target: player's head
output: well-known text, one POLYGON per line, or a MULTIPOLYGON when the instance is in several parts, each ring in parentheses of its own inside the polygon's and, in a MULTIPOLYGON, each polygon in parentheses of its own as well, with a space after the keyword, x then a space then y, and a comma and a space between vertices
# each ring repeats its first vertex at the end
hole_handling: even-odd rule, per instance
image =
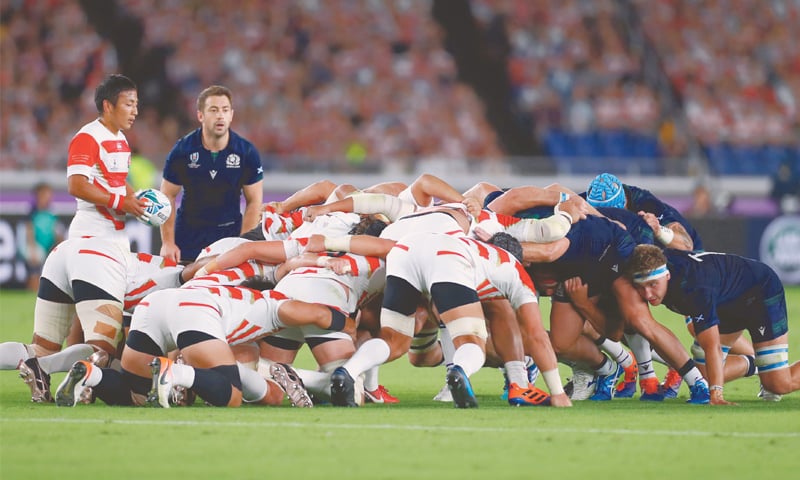
POLYGON ((497 232, 487 242, 505 250, 514 256, 518 261, 523 262, 523 250, 519 241, 510 234, 503 232, 497 232))
POLYGON ((526 266, 525 269, 533 281, 537 292, 539 295, 549 297, 553 295, 559 283, 555 274, 550 267, 549 264, 539 263, 533 263, 533 264, 526 266))
POLYGON ((625 267, 624 274, 632 283, 642 298, 654 306, 661 305, 667 291, 667 284, 670 278, 670 273, 667 267, 667 260, 664 252, 659 246, 642 244, 636 246, 625 267))
POLYGON ((203 90, 199 95, 197 101, 197 116, 198 120, 202 125, 204 134, 211 134, 217 136, 222 136, 227 135, 233 117, 232 94, 230 90, 224 86, 214 85, 203 90))
POLYGON ((104 101, 108 101, 110 107, 116 106, 121 93, 126 92, 137 92, 137 86, 132 80, 125 76, 117 74, 113 74, 108 76, 96 87, 95 92, 94 100, 98 113, 102 114, 104 111, 104 101))
POLYGON ((348 234, 353 235, 368 235, 378 237, 389 222, 385 216, 380 214, 375 214, 373 215, 362 215, 360 221, 352 227, 348 234))
POLYGON ((594 207, 602 207, 625 208, 626 202, 625 192, 621 181, 614 175, 607 173, 602 173, 593 179, 588 188, 586 196, 588 203, 594 207))
POLYGON ((271 290, 275 288, 275 284, 263 276, 253 276, 247 278, 241 282, 239 286, 242 287, 260 291, 267 290, 271 290))

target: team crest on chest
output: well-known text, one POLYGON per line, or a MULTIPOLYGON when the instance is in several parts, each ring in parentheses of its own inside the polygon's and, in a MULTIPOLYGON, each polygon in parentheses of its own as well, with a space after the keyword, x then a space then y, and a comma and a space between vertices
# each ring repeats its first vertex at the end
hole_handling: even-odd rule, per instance
POLYGON ((240 164, 241 162, 240 157, 236 154, 231 154, 227 156, 226 161, 226 167, 229 168, 240 168, 240 164))
POLYGON ((188 167, 191 168, 199 168, 199 154, 198 152, 194 152, 189 155, 189 162, 188 167))

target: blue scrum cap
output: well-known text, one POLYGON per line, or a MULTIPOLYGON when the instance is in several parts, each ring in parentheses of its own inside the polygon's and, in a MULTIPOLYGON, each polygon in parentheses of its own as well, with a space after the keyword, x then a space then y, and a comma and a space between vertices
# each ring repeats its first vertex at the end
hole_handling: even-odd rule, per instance
POLYGON ((593 180, 590 185, 587 192, 587 202, 594 207, 602 207, 625 208, 626 200, 622 182, 614 175, 607 173, 602 173, 593 180))

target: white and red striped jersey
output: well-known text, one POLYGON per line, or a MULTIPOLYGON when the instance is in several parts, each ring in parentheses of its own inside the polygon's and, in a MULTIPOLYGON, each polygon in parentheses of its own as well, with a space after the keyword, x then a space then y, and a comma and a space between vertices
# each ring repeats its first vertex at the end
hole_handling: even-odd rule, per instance
POLYGON ((127 273, 127 286, 124 301, 124 311, 131 314, 142 299, 152 292, 169 288, 178 288, 181 284, 181 273, 185 267, 171 260, 158 256, 142 253, 132 253, 127 273))
POLYGON ((534 285, 529 275, 520 262, 512 255, 504 249, 467 237, 459 237, 459 241, 467 245, 475 263, 476 269, 484 279, 478 283, 476 290, 481 301, 486 301, 507 298, 515 309, 526 303, 539 302, 534 285))
POLYGON ((399 218, 384 229, 379 237, 397 241, 406 235, 417 233, 438 233, 457 236, 466 235, 463 226, 452 216, 451 211, 459 211, 468 218, 472 218, 464 205, 459 203, 448 203, 421 209, 399 218))
POLYGON ((275 289, 287 297, 312 303, 321 303, 336 308, 346 314, 352 314, 382 293, 385 282, 385 265, 384 260, 376 257, 368 257, 350 253, 337 257, 338 261, 346 261, 350 263, 350 273, 341 275, 327 268, 314 266, 297 268, 293 270, 279 281, 275 289))
POLYGON ((265 207, 262 217, 262 232, 266 240, 285 240, 289 238, 290 234, 304 223, 303 218, 305 214, 306 208, 302 207, 294 211, 281 214, 276 213, 272 207, 265 207))
POLYGON ((207 257, 220 255, 244 243, 251 241, 247 239, 239 237, 227 237, 218 240, 207 246, 201 250, 196 259, 197 261, 207 257))
POLYGON ((299 240, 307 239, 312 235, 319 234, 333 237, 347 235, 350 231, 361 219, 360 215, 355 213, 333 212, 328 214, 318 216, 311 222, 304 222, 293 231, 288 238, 299 240))
MULTIPOLYGON (((126 184, 131 155, 131 150, 124 134, 120 131, 113 135, 98 119, 81 128, 71 141, 68 152, 67 176, 78 175, 86 176, 90 183, 107 192, 118 194, 124 197, 127 193, 126 184)), ((121 210, 114 210, 105 206, 100 206, 77 198, 77 210, 69 229, 69 238, 88 236, 110 236, 128 242, 127 237, 124 233, 125 213, 121 210)))
POLYGON ((278 293, 271 291, 259 291, 241 287, 222 286, 169 289, 152 293, 143 299, 134 313, 130 329, 146 333, 164 352, 177 348, 177 340, 181 333, 189 331, 200 331, 211 335, 232 345, 247 343, 276 332, 285 327, 281 322, 278 315, 279 308, 287 299, 278 293))
POLYGON ((184 288, 206 287, 218 285, 233 286, 238 286, 245 280, 250 277, 257 276, 261 276, 274 283, 275 281, 274 275, 277 267, 272 265, 265 265, 253 260, 251 260, 236 267, 224 270, 217 271, 203 276, 193 278, 184 284, 184 288))
POLYGON ((285 327, 278 318, 278 308, 287 298, 278 292, 272 291, 258 291, 241 287, 218 286, 199 289, 209 291, 214 303, 207 305, 211 308, 219 308, 219 317, 225 333, 227 342, 231 345, 247 343, 276 332, 285 327))

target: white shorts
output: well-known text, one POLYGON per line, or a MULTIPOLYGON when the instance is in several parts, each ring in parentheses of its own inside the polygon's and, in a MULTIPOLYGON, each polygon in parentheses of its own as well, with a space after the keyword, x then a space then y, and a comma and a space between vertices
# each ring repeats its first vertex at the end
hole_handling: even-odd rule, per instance
POLYGON ((386 275, 402 278, 424 294, 429 295, 431 285, 443 282, 455 283, 476 290, 480 279, 474 262, 467 246, 456 237, 440 234, 418 233, 404 236, 390 252, 387 257, 386 275))
MULTIPOLYGON (((327 305, 345 312, 355 312, 358 299, 349 288, 337 281, 332 279, 301 275, 288 275, 281 279, 276 286, 275 291, 280 292, 290 298, 307 302, 327 305)), ((333 331, 322 329, 315 325, 309 325, 301 327, 289 327, 278 332, 273 336, 293 340, 302 344, 305 338, 312 337, 331 339, 351 339, 350 335, 340 331, 333 331)))
POLYGON ((221 309, 216 305, 215 296, 201 289, 170 289, 152 293, 143 299, 134 311, 131 324, 131 331, 139 331, 144 333, 154 341, 164 353, 168 352, 177 348, 177 339, 179 334, 188 331, 199 331, 226 342, 226 335, 223 327, 221 309))
MULTIPOLYGON (((52 283, 74 301, 69 304, 45 301, 37 298, 34 314, 34 333, 51 342, 61 344, 66 339, 75 313, 73 282, 81 281, 97 287, 117 299, 122 307, 127 287, 127 273, 130 263, 133 259, 131 253, 122 243, 98 237, 71 239, 63 242, 56 247, 47 258, 42 269, 42 277, 52 283)), ((93 328, 82 324, 84 330, 93 328)))

